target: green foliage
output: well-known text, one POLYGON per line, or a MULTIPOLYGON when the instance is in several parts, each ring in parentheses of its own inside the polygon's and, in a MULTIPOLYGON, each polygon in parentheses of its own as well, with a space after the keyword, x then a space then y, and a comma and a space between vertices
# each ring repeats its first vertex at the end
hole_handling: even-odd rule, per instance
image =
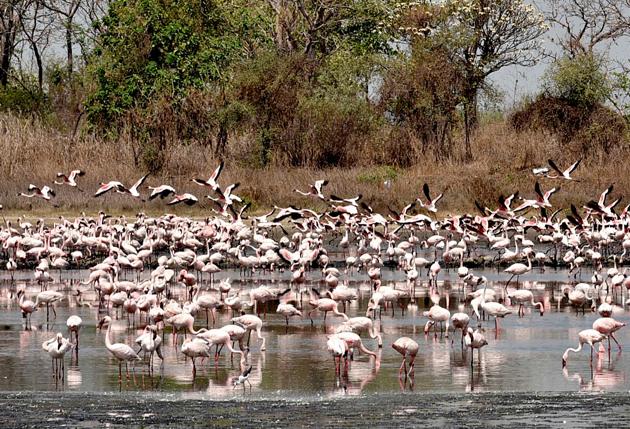
POLYGON ((20 114, 29 114, 33 113, 43 115, 47 113, 50 109, 50 104, 47 96, 39 91, 36 87, 36 83, 34 81, 32 87, 20 87, 12 86, 0 87, 0 111, 11 111, 20 114))
POLYGON ((545 81, 546 90, 550 95, 563 99, 576 106, 589 108, 606 101, 611 93, 611 85, 605 72, 602 59, 592 54, 585 54, 572 58, 563 58, 554 63, 547 73, 545 81))
POLYGON ((399 171, 394 167, 387 165, 382 165, 363 172, 357 175, 357 179, 359 182, 368 184, 372 185, 381 184, 387 180, 395 180, 399 175, 399 171))
MULTIPOLYGON (((116 0, 110 4, 109 12, 102 22, 107 29, 103 34, 91 61, 90 72, 97 86, 87 101, 88 117, 92 123, 104 127, 109 126, 129 109, 145 106, 158 96, 168 97, 176 101, 186 95, 190 89, 202 88, 209 84, 224 79, 223 72, 242 47, 238 29, 233 26, 220 1, 214 0, 200 2, 191 0, 116 0)), ((247 20, 242 25, 249 25, 247 20)))

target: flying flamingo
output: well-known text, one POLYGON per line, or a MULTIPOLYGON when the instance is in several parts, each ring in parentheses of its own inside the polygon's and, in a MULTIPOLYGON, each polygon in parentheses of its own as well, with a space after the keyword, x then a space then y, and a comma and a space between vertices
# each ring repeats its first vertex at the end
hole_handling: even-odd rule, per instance
POLYGON ((61 172, 57 172, 57 177, 61 179, 61 183, 55 180, 54 183, 58 185, 63 185, 65 184, 72 187, 77 187, 76 178, 84 176, 85 172, 81 170, 77 169, 71 171, 69 175, 67 175, 61 172))
POLYGON ((569 351, 576 353, 580 351, 585 343, 589 345, 591 353, 590 358, 590 366, 592 369, 593 354, 593 350, 594 344, 598 343, 604 340, 608 336, 594 329, 587 329, 579 332, 578 335, 579 343, 577 348, 567 348, 562 357, 562 364, 563 368, 567 365, 568 355, 569 351))
POLYGON ((192 206, 198 202, 198 198, 193 195, 189 193, 183 193, 185 194, 174 195, 174 197, 171 201, 166 204, 169 205, 173 205, 177 204, 182 203, 188 206, 192 206))
POLYGON ((578 166, 582 160, 581 157, 564 171, 560 170, 552 159, 548 159, 548 163, 550 166, 557 174, 556 176, 551 176, 547 174, 546 177, 552 179, 557 179, 574 180, 570 175, 578 166))
POLYGON ((328 180, 318 180, 313 183, 315 184, 310 185, 310 188, 308 192, 304 192, 297 189, 292 190, 300 195, 307 196, 313 196, 321 199, 322 200, 326 199, 322 192, 323 187, 328 184, 328 180))
POLYGON ((436 204, 443 196, 443 194, 440 194, 434 199, 431 198, 429 187, 427 183, 424 183, 423 188, 423 193, 426 198, 426 202, 422 202, 421 198, 416 198, 419 203, 420 207, 426 208, 429 212, 436 213, 437 211, 436 204))
POLYGON ((107 350, 119 361, 119 380, 122 380, 122 364, 124 361, 126 368, 126 374, 129 379, 128 362, 142 360, 131 347, 122 343, 113 343, 112 345, 111 338, 112 320, 110 316, 106 316, 98 323, 98 328, 102 329, 103 325, 107 325, 107 330, 105 334, 105 342, 107 350))
POLYGON ((400 337, 392 344, 392 348, 403 356, 402 362, 399 371, 399 377, 403 372, 403 367, 405 372, 405 376, 412 376, 414 373, 414 364, 417 354, 419 350, 419 346, 417 342, 408 337, 400 337), (407 356, 409 356, 409 369, 407 372, 407 356))
POLYGON ((56 196, 56 195, 53 189, 47 186, 40 188, 30 183, 27 190, 33 193, 30 194, 20 193, 17 195, 29 198, 38 197, 43 199, 47 201, 50 201, 52 197, 56 196))
POLYGON ((117 181, 112 181, 105 183, 101 183, 97 191, 95 192, 94 197, 98 197, 112 190, 114 190, 119 193, 125 193, 129 191, 126 188, 121 182, 117 181))
POLYGON ((213 190, 219 189, 218 178, 222 171, 225 163, 221 161, 218 167, 214 171, 211 176, 207 180, 199 179, 193 179, 191 180, 201 186, 209 187, 213 190))
POLYGON ((176 192, 174 188, 168 185, 161 185, 157 187, 150 187, 149 185, 148 189, 152 191, 149 197, 150 201, 158 197, 160 197, 160 199, 163 199, 171 195, 174 195, 176 192))

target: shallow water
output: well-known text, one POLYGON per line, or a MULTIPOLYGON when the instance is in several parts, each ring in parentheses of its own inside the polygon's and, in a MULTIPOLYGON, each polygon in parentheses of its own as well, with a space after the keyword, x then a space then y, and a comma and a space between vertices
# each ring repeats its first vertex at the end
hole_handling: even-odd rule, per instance
MULTIPOLYGON (((523 319, 512 313, 500 322, 500 329, 496 333, 493 320, 483 322, 488 345, 482 349, 479 362, 476 351, 473 370, 470 365, 470 353, 461 353, 460 332, 453 334, 454 342, 440 334, 424 336, 423 329, 427 319, 421 315, 430 305, 426 296, 426 280, 418 283, 415 299, 403 316, 397 307, 393 319, 390 310, 383 312, 380 324, 384 347, 378 351, 380 364, 376 366, 372 357, 355 355, 347 377, 336 377, 332 358, 326 350, 326 337, 342 320, 329 314, 324 325, 322 314, 313 314, 314 326, 306 316, 302 319, 293 318, 286 328, 284 318, 270 311, 264 323, 263 334, 267 339, 267 351, 261 352, 254 334, 251 339, 252 389, 246 392, 259 399, 290 399, 398 392, 402 390, 423 393, 491 392, 630 391, 630 358, 626 352, 618 353, 614 343, 610 357, 605 353, 599 354, 591 372, 588 347, 578 354, 571 354, 567 371, 561 368, 561 355, 567 347, 577 346, 577 332, 590 326, 599 316, 595 313, 578 314, 561 299, 561 286, 569 279, 566 271, 548 271, 528 274, 521 286, 531 288, 537 300, 544 300, 547 310, 543 318, 529 308, 523 319), (399 381, 400 355, 391 348, 392 342, 400 336, 410 336, 420 344, 413 383, 399 381)), ((136 363, 131 379, 118 381, 118 364, 104 346, 104 332, 97 331, 96 326, 102 314, 98 309, 78 306, 71 292, 77 287, 73 280, 88 278, 85 271, 64 272, 62 283, 52 283, 48 289, 61 290, 70 297, 56 306, 57 317, 47 324, 45 307, 33 314, 32 330, 25 330, 15 295, 16 290, 26 287, 28 297, 34 300, 41 287, 29 281, 33 272, 18 272, 13 282, 3 276, 0 288, 0 391, 46 391, 61 390, 72 392, 149 391, 174 393, 179 397, 206 398, 231 398, 242 394, 242 388, 233 389, 232 382, 239 373, 238 358, 232 364, 225 350, 217 363, 210 358, 197 365, 197 377, 193 380, 191 363, 173 345, 173 337, 168 328, 164 338, 164 364, 156 356, 154 375, 149 375, 146 364, 136 363), (67 336, 65 322, 70 314, 78 314, 83 319, 78 356, 65 358, 65 380, 53 379, 50 358, 41 348, 41 343, 61 331, 67 336)), ((220 272, 217 278, 232 277, 234 290, 241 287, 244 294, 252 287, 264 284, 287 286, 290 273, 262 274, 239 278, 238 270, 220 272)), ((348 307, 348 316, 365 315, 370 287, 365 274, 349 275, 350 285, 359 288, 361 298, 348 307)), ((131 343, 141 333, 144 322, 130 329, 125 318, 115 321, 113 329, 114 342, 131 343)), ((439 286, 449 291, 450 311, 455 312, 463 297, 455 272, 440 274, 447 281, 439 286)), ((476 273, 486 275, 499 295, 506 275, 489 270, 476 273)), ((384 283, 402 279, 400 273, 383 268, 384 283)), ((623 328, 616 335, 621 344, 630 344, 630 328, 623 328)), ((308 286, 319 287, 320 272, 308 273, 308 286)), ((227 310, 218 313, 217 327, 226 324, 232 316, 227 310)), ((630 317, 626 311, 613 315, 618 320, 629 323, 630 317)), ((195 328, 205 327, 205 314, 197 315, 195 328)), ((376 341, 362 336, 367 347, 376 350, 376 341)), ((85 300, 94 300, 94 295, 86 292, 85 300)))

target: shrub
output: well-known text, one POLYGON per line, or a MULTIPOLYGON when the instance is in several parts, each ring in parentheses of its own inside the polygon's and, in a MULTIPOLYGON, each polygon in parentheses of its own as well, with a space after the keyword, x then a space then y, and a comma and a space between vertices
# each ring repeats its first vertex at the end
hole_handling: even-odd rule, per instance
POLYGON ((563 58, 555 62, 549 69, 545 78, 545 90, 549 96, 559 98, 575 106, 590 108, 605 101, 611 95, 611 85, 603 69, 603 61, 593 54, 585 54, 570 58, 563 58))

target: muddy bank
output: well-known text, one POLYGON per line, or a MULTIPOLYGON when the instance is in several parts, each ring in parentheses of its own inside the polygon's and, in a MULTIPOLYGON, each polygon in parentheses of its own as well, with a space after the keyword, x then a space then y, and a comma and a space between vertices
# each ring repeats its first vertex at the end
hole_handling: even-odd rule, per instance
POLYGON ((24 427, 128 427, 166 426, 171 427, 338 427, 369 426, 477 427, 481 428, 510 426, 531 427, 591 427, 605 420, 608 427, 628 427, 630 423, 630 397, 627 393, 593 394, 566 393, 560 394, 500 393, 464 394, 378 394, 352 398, 285 400, 252 399, 247 392, 242 398, 228 401, 193 399, 161 395, 41 393, 4 393, 0 395, 0 420, 3 428, 24 427))

